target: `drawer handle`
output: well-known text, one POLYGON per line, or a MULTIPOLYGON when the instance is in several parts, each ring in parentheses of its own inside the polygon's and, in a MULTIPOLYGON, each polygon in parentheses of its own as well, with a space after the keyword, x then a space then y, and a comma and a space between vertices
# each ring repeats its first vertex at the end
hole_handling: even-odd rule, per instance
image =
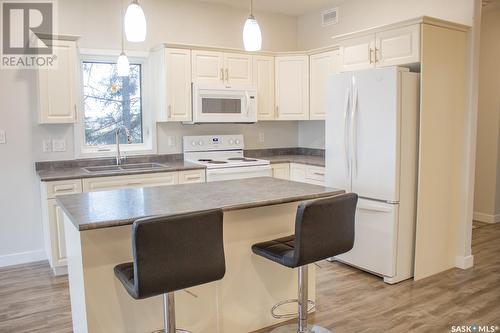
POLYGON ((325 176, 325 173, 318 172, 314 172, 314 175, 323 176, 325 176))
POLYGON ((54 188, 54 192, 66 191, 73 190, 74 190, 74 185, 63 185, 61 186, 60 186, 56 188, 54 188))
POLYGON ((201 178, 201 177, 200 175, 196 175, 194 176, 187 176, 185 177, 187 181, 188 180, 196 180, 201 178))

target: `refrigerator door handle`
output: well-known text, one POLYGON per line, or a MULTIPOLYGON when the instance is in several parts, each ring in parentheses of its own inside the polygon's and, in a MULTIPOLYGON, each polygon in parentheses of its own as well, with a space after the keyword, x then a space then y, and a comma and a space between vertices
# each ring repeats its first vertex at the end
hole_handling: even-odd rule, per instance
POLYGON ((358 91, 356 81, 353 76, 353 83, 352 106, 351 126, 350 133, 351 131, 352 153, 353 156, 352 161, 352 168, 354 177, 357 177, 358 171, 358 163, 357 140, 358 132, 357 134, 358 127, 357 129, 358 115, 358 91))
POLYGON ((349 110, 351 95, 351 89, 350 85, 347 91, 346 90, 344 109, 344 150, 345 154, 346 168, 347 178, 350 178, 351 171, 350 168, 350 146, 349 148, 350 140, 350 126, 349 121, 350 115, 349 110))

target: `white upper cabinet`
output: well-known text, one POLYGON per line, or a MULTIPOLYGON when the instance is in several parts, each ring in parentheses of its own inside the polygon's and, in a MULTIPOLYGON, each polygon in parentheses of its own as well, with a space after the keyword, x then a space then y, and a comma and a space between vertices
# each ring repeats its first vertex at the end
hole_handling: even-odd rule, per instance
POLYGON ((378 67, 402 65, 420 62, 420 24, 414 24, 404 27, 390 29, 359 37, 348 38, 344 38, 339 42, 340 52, 340 71, 352 71, 378 67))
POLYGON ((375 60, 378 66, 390 66, 402 64, 416 63, 420 61, 420 25, 413 25, 406 27, 384 31, 376 34, 376 39, 375 43, 376 47, 375 60))
POLYGON ((224 53, 224 75, 226 83, 233 84, 252 85, 252 55, 233 53, 224 53))
POLYGON ((310 56, 310 107, 309 111, 311 120, 324 120, 326 112, 326 88, 328 77, 333 74, 339 71, 338 65, 339 51, 334 51, 317 54, 310 56))
POLYGON ((192 81, 196 83, 234 84, 248 85, 252 84, 252 56, 250 55, 237 53, 227 53, 210 51, 192 50, 192 81))
POLYGON ((166 121, 192 121, 191 98, 191 51, 186 49, 166 49, 165 52, 166 74, 166 121))
POLYGON ((309 56, 279 56, 275 58, 276 86, 276 119, 281 120, 305 120, 309 119, 309 56))
POLYGON ((160 122, 177 121, 192 121, 191 98, 191 51, 186 49, 162 48, 153 52, 151 58, 153 69, 152 95, 154 96, 153 103, 156 114, 156 120, 160 122))
POLYGON ((53 51, 57 58, 56 68, 42 68, 38 70, 39 118, 39 123, 44 124, 73 123, 76 121, 76 80, 75 82, 77 57, 76 50, 76 42, 72 41, 52 40, 54 41, 46 41, 53 44, 53 51))
POLYGON ((192 81, 196 83, 214 83, 219 84, 224 83, 225 76, 224 67, 224 58, 223 53, 219 52, 209 51, 191 50, 192 58, 192 81))
POLYGON ((275 83, 274 61, 274 57, 270 56, 253 56, 253 78, 257 91, 257 114, 258 120, 274 120, 276 115, 275 112, 275 91, 274 87, 275 83))
POLYGON ((374 60, 373 62, 374 55, 375 35, 369 35, 360 37, 343 40, 339 43, 340 57, 341 71, 354 71, 374 67, 374 60))

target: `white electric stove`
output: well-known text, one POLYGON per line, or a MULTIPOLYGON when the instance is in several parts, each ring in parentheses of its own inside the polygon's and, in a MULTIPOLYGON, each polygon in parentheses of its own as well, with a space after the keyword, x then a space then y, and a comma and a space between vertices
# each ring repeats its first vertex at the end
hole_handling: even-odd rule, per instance
POLYGON ((206 166, 206 176, 207 182, 268 176, 272 176, 272 170, 269 161, 253 158, 245 157, 243 152, 244 146, 244 140, 243 135, 216 135, 212 136, 187 136, 183 137, 183 145, 184 159, 190 162, 206 166))

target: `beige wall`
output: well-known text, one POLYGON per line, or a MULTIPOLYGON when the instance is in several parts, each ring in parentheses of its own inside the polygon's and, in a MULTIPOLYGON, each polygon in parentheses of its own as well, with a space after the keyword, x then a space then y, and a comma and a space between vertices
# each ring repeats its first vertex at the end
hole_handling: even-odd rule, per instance
POLYGON ((500 7, 484 11, 482 15, 479 81, 479 102, 476 162, 475 193, 474 207, 475 219, 482 220, 486 222, 500 221, 500 135, 500 33, 500 7))
POLYGON ((404 20, 426 15, 448 20, 469 25, 472 25, 472 0, 379 0, 338 0, 332 2, 332 7, 339 7, 339 24, 323 27, 321 25, 321 21, 320 12, 314 12, 298 17, 297 43, 299 49, 307 49, 316 48, 331 44, 331 38, 333 35, 342 34, 377 26, 398 22, 404 20))

